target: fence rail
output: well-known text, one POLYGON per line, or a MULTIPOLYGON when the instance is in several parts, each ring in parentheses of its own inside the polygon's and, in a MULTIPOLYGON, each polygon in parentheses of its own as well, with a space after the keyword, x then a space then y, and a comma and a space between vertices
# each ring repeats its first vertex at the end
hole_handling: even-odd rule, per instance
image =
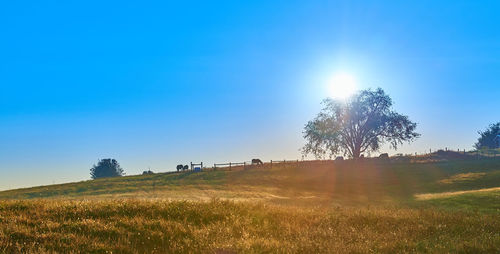
MULTIPOLYGON (((265 166, 269 166, 270 168, 282 166, 299 166, 302 164, 325 164, 332 163, 334 160, 302 160, 296 159, 294 160, 276 160, 264 161, 261 165, 253 163, 253 165, 251 161, 239 162, 216 163, 215 162, 211 170, 234 170, 239 168, 244 170, 252 168, 260 167, 265 166)), ((204 170, 208 170, 205 167, 204 170)))
POLYGON ((214 163, 213 170, 217 170, 218 165, 220 169, 221 168, 225 168, 229 167, 229 170, 232 170, 233 167, 242 166, 243 166, 243 169, 246 169, 247 163, 245 162, 231 162, 227 163, 214 163))

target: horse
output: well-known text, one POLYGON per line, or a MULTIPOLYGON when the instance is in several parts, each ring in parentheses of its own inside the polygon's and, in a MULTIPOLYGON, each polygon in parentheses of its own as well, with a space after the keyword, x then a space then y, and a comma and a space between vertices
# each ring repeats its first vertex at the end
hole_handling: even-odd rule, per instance
POLYGON ((179 166, 178 164, 176 168, 178 172, 182 170, 183 170, 184 166, 181 164, 179 164, 179 166))
POLYGON ((263 162, 259 159, 252 159, 251 164, 253 165, 257 164, 258 165, 263 165, 263 162))

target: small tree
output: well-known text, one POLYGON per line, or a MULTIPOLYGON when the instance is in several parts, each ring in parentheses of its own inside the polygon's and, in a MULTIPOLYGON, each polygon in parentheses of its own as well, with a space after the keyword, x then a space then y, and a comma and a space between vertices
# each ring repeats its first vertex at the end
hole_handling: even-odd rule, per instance
POLYGON ((500 135, 500 122, 499 122, 495 124, 491 124, 485 131, 478 131, 478 134, 481 136, 478 138, 478 142, 474 144, 474 147, 479 150, 485 148, 498 148, 499 144, 499 141, 497 140, 497 136, 500 135))
POLYGON ((392 110, 392 99, 380 88, 374 91, 370 90, 365 90, 361 91, 345 101, 341 101, 330 99, 326 99, 323 103, 325 106, 316 118, 306 124, 304 132, 304 137, 307 142, 302 151, 304 155, 311 153, 320 158, 327 154, 331 156, 340 153, 356 159, 366 152, 368 153, 378 151, 384 142, 389 142, 394 149, 405 141, 410 142, 421 135, 415 132, 416 127, 416 123, 411 122, 408 117, 400 114, 392 110))
POLYGON ((98 161, 97 165, 95 165, 90 169, 91 173, 90 172, 91 176, 92 179, 96 179, 106 177, 112 177, 121 176, 125 175, 123 170, 115 159, 103 159, 98 161))

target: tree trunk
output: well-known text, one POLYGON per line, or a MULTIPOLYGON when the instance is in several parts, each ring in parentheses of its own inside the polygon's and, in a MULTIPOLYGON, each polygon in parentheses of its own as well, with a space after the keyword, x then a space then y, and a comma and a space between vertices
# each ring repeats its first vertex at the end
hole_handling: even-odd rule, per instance
POLYGON ((361 151, 361 148, 356 146, 355 147, 353 153, 353 159, 355 159, 355 160, 360 158, 361 153, 360 149, 361 151))

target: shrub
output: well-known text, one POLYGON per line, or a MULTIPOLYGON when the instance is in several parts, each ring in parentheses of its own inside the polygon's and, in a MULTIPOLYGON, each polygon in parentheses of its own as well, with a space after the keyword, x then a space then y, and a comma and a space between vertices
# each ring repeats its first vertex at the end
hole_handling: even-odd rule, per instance
POLYGON ((106 177, 112 177, 121 176, 125 175, 123 170, 115 159, 102 159, 95 165, 90 169, 91 173, 90 172, 91 176, 92 179, 96 179, 106 177))

